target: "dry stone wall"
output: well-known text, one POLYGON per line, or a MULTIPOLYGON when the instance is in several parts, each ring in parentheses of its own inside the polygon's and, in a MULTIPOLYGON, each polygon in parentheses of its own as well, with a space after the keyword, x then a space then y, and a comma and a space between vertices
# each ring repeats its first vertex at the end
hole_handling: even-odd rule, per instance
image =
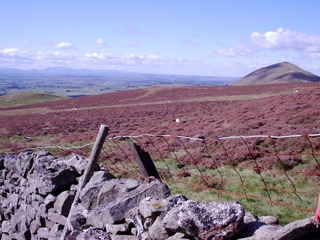
MULTIPOLYGON (((319 239, 320 233, 313 218, 303 220, 289 224, 283 227, 278 225, 276 217, 258 217, 244 210, 239 202, 201 202, 190 200, 182 195, 170 196, 170 191, 166 184, 154 178, 148 178, 144 180, 116 178, 110 174, 107 170, 96 164, 93 176, 80 193, 79 202, 69 216, 70 230, 65 239, 112 239, 116 240, 147 239, 161 240, 166 239, 176 240, 181 239, 273 239, 319 239)), ((47 151, 34 152, 28 151, 15 155, 0 156, 0 240, 15 239, 60 239, 76 194, 77 185, 83 175, 88 160, 76 154, 61 158, 57 158, 47 151)))

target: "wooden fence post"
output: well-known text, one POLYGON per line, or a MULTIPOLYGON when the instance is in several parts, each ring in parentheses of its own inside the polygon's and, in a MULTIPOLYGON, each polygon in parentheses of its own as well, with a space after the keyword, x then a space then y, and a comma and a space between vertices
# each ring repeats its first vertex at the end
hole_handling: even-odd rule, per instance
POLYGON ((93 174, 94 168, 94 164, 97 163, 100 154, 106 137, 108 133, 109 127, 106 125, 101 125, 95 142, 88 161, 88 165, 84 172, 83 176, 80 179, 80 181, 77 187, 76 194, 72 204, 68 215, 67 220, 60 238, 60 240, 64 240, 71 231, 70 216, 71 218, 72 214, 74 207, 78 204, 81 191, 84 187, 89 181, 93 174))
POLYGON ((152 176, 158 179, 160 179, 160 177, 156 168, 149 154, 145 151, 137 144, 129 140, 127 140, 129 146, 134 155, 136 161, 142 173, 145 177, 149 177, 152 176))

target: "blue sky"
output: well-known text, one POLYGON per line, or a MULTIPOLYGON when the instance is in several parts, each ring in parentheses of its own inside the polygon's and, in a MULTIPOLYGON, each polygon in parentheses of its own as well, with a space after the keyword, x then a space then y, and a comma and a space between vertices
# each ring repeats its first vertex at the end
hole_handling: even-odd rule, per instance
POLYGON ((27 0, 3 0, 0 6, 0 67, 10 67, 24 69, 42 69, 48 67, 63 67, 124 70, 139 72, 241 77, 258 68, 279 62, 288 61, 316 74, 320 75, 320 35, 319 18, 320 0, 314 0, 172 0, 27 0))

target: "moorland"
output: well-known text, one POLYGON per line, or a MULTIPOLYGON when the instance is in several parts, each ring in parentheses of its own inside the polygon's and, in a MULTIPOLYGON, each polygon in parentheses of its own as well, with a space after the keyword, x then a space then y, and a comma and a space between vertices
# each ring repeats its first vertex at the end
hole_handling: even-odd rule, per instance
POLYGON ((259 134, 284 135, 320 132, 320 85, 316 83, 290 83, 288 84, 278 84, 246 86, 163 86, 138 89, 110 93, 29 104, 17 101, 12 105, 7 105, 0 107, 0 148, 3 152, 36 145, 72 143, 78 144, 94 139, 100 124, 107 124, 110 128, 109 136, 119 135, 152 133, 157 134, 172 134, 190 136, 201 134, 209 138, 233 135, 250 135, 259 134), (33 141, 26 142, 25 137, 33 138, 33 141), (179 117, 179 124, 175 121, 179 117))

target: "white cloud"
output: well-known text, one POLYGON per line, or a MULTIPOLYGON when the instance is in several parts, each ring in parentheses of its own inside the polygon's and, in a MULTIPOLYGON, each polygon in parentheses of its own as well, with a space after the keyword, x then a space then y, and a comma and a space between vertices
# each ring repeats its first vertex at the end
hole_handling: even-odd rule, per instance
POLYGON ((276 31, 270 31, 263 33, 253 32, 250 37, 252 43, 262 49, 273 49, 288 50, 292 50, 312 52, 316 52, 320 50, 320 36, 310 35, 290 30, 288 29, 280 28, 276 31))
POLYGON ((216 53, 220 56, 231 57, 244 56, 252 54, 254 51, 254 49, 242 43, 237 43, 235 47, 231 48, 229 48, 219 49, 216 53))
POLYGON ((6 48, 2 50, 0 50, 0 54, 6 56, 15 56, 27 53, 26 51, 23 51, 19 49, 15 48, 6 48))
POLYGON ((313 58, 317 57, 320 53, 320 36, 312 35, 308 35, 303 33, 290 30, 288 29, 280 28, 275 31, 268 31, 264 33, 254 32, 250 35, 249 39, 250 41, 246 43, 239 42, 233 47, 227 48, 223 48, 216 51, 219 56, 231 57, 235 57, 252 55, 262 50, 277 50, 303 52, 308 54, 313 58))
POLYGON ((98 45, 104 45, 107 43, 101 38, 99 38, 95 40, 95 44, 98 45))
POLYGON ((112 58, 112 54, 108 52, 102 51, 100 52, 96 52, 88 53, 84 54, 84 58, 87 60, 93 59, 104 60, 108 58, 112 58))
POLYGON ((163 57, 156 55, 151 55, 153 54, 149 55, 148 54, 148 59, 153 60, 161 60, 162 58, 163 57))
POLYGON ((57 47, 55 48, 62 49, 76 49, 76 47, 70 43, 68 42, 60 42, 55 45, 57 47))

